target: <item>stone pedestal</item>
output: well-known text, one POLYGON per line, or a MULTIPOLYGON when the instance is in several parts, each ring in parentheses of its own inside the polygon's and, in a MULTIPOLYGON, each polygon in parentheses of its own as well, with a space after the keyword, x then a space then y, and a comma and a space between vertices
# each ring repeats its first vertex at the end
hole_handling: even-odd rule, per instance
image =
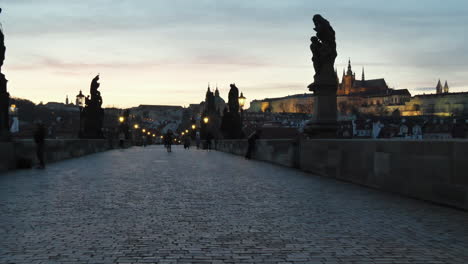
POLYGON ((311 137, 316 138, 336 138, 337 136, 338 125, 337 120, 337 98, 336 94, 337 88, 337 84, 322 86, 316 88, 314 93, 315 97, 314 110, 312 119, 309 121, 308 125, 304 128, 304 132, 311 137))
POLYGON ((9 128, 9 98, 10 100, 9 94, 7 91, 7 81, 5 77, 1 72, 0 74, 0 141, 9 141, 10 137, 9 128))

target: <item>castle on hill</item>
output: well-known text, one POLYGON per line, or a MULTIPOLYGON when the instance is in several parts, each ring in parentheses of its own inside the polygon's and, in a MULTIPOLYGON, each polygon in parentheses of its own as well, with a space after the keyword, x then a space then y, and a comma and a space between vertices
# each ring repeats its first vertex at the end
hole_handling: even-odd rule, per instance
MULTIPOLYGON (((337 73, 337 80, 339 84, 337 91, 337 103, 339 115, 341 118, 359 113, 382 116, 390 115, 396 112, 404 116, 413 116, 432 115, 439 116, 468 115, 468 93, 450 93, 447 80, 443 86, 440 79, 435 88, 435 94, 411 96, 410 92, 406 89, 395 89, 389 88, 384 78, 372 79, 366 79, 364 68, 362 70, 361 78, 357 79, 350 60, 349 59, 347 69, 343 71, 341 82, 337 73)), ((314 94, 297 94, 289 96, 277 98, 268 98, 261 100, 253 100, 250 105, 250 112, 294 113, 313 114, 315 99, 314 94)))

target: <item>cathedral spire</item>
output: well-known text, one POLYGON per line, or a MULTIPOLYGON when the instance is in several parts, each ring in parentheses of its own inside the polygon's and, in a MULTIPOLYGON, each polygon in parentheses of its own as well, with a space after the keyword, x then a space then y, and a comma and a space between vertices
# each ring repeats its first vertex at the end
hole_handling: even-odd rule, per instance
POLYGON ((219 97, 220 96, 217 83, 216 82, 215 96, 215 97, 219 97))
POLYGON ((351 64, 350 57, 348 63, 347 75, 349 76, 353 75, 351 64))
POLYGON ((446 80, 443 88, 443 92, 445 93, 449 93, 449 88, 448 83, 446 80))
POLYGON ((365 75, 364 66, 362 69, 362 80, 364 83, 365 79, 365 75))
POLYGON ((441 83, 440 78, 439 80, 436 87, 436 92, 437 94, 441 94, 442 92, 442 88, 443 90, 441 83))
POLYGON ((207 92, 211 92, 210 87, 210 83, 208 81, 208 87, 207 92))

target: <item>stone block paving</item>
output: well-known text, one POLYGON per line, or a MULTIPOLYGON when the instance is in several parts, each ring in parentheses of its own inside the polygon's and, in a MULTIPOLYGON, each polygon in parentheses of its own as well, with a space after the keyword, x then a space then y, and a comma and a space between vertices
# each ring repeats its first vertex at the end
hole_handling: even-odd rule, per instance
POLYGON ((409 264, 468 263, 468 213, 349 184, 265 163, 247 160, 230 154, 175 148, 173 153, 166 153, 162 147, 152 147, 111 151, 49 165, 46 170, 17 171, 0 175, 0 263, 103 263, 279 263, 340 264, 344 263, 369 264, 409 264))

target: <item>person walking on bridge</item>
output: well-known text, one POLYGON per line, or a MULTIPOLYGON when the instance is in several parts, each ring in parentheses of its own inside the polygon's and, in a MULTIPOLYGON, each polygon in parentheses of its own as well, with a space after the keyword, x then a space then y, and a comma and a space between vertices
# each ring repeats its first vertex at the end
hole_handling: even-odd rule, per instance
POLYGON ((251 159, 252 157, 252 155, 255 150, 256 145, 256 141, 260 138, 262 132, 261 130, 257 130, 251 134, 248 139, 247 142, 248 143, 247 152, 245 156, 246 159, 251 159))
POLYGON ((165 136, 164 136, 166 148, 167 148, 167 152, 172 152, 172 146, 171 148, 173 141, 173 134, 171 130, 168 130, 165 136))
POLYGON ((38 168, 40 169, 44 169, 45 167, 44 155, 45 153, 45 142, 46 130, 44 125, 42 121, 38 121, 37 124, 36 130, 34 134, 34 140, 36 144, 36 153, 39 164, 38 168))

